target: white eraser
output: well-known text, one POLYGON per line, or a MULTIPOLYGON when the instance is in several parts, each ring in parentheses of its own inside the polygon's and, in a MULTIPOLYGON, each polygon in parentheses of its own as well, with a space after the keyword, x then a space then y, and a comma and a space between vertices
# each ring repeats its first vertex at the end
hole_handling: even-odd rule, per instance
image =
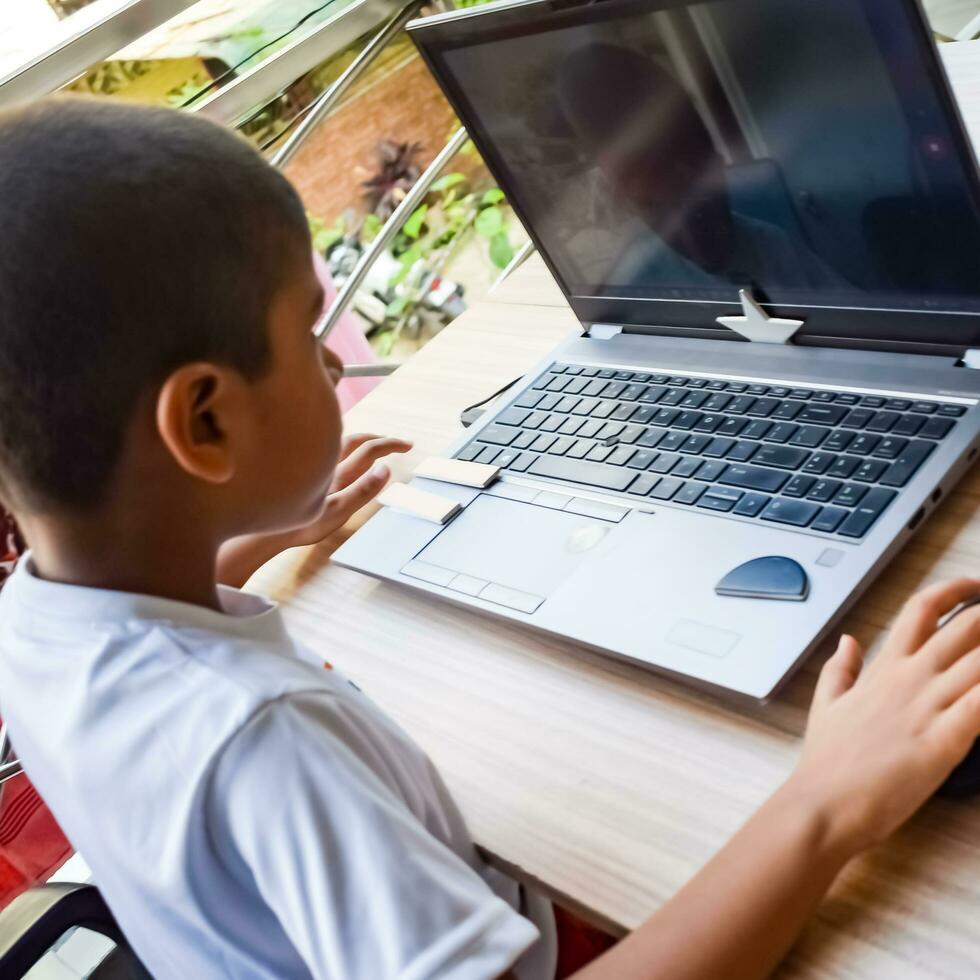
POLYGON ((379 503, 400 512, 425 519, 438 524, 445 524, 461 510, 458 502, 400 483, 392 483, 378 497, 379 503))
POLYGON ((420 464, 415 471, 415 476, 481 489, 487 487, 499 477, 500 468, 492 465, 442 457, 429 457, 420 464))

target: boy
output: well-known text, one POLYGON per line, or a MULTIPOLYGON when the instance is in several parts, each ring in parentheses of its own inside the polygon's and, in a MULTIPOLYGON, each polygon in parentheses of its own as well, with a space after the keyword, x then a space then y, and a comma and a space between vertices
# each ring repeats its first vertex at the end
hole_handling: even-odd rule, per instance
MULTIPOLYGON (((0 114, 0 489, 32 548, 0 594, 0 697, 15 745, 28 773, 77 847, 142 960, 160 978, 552 978, 555 960, 549 907, 481 863, 444 785, 420 751, 355 688, 291 641, 276 610, 261 599, 215 584, 222 578, 238 583, 275 548, 316 540, 379 490, 388 473, 374 461, 407 444, 373 438, 340 459, 340 421, 333 390, 340 368, 310 334, 322 302, 302 206, 288 183, 236 137, 200 120, 163 110, 57 100, 0 114)), ((934 792, 980 731, 980 609, 968 611, 937 633, 938 619, 980 589, 980 581, 966 580, 932 588, 906 605, 882 653, 859 680, 861 649, 846 636, 820 676, 799 768, 710 864, 650 921, 582 971, 580 977, 758 978, 776 965, 841 867, 907 819, 934 792)))

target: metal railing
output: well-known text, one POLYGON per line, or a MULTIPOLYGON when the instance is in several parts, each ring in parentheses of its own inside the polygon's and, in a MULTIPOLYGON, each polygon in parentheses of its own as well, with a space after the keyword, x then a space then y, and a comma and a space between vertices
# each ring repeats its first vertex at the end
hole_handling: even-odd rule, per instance
POLYGON ((99 6, 83 9, 58 25, 57 30, 64 35, 55 43, 34 51, 23 63, 0 77, 0 106, 41 97, 59 89, 87 70, 192 5, 197 0, 131 0, 122 7, 117 6, 102 16, 98 16, 99 6))

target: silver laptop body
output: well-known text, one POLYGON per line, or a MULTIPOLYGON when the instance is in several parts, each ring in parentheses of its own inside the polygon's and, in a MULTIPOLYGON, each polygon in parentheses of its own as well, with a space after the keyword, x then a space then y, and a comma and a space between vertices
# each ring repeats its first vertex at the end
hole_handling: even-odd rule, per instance
POLYGON ((764 700, 813 649, 971 464, 980 441, 980 376, 963 362, 980 343, 980 266, 970 256, 980 225, 974 162, 917 4, 832 0, 818 7, 795 0, 730 0, 690 4, 652 0, 590 4, 542 2, 497 5, 416 22, 415 39, 583 323, 583 335, 558 346, 446 450, 446 455, 500 466, 500 478, 484 490, 416 478, 415 485, 459 502, 462 510, 444 526, 385 507, 336 553, 339 564, 692 681, 764 700), (608 116, 648 87, 651 99, 674 98, 672 146, 685 146, 686 97, 708 123, 713 147, 735 147, 722 166, 734 233, 757 239, 732 246, 719 266, 680 238, 665 238, 653 205, 643 218, 658 234, 617 242, 622 223, 602 239, 598 205, 573 215, 560 193, 544 208, 530 178, 557 153, 574 200, 613 175, 628 190, 635 173, 658 170, 660 149, 641 140, 612 162, 604 148, 625 142, 596 111, 590 88, 604 93, 608 116), (834 227, 833 208, 855 191, 829 168, 810 175, 765 107, 752 114, 758 91, 785 93, 789 107, 821 100, 813 88, 832 76, 830 101, 840 85, 879 83, 895 104, 841 108, 840 152, 860 172, 848 148, 875 138, 852 130, 864 111, 903 113, 879 140, 903 134, 911 161, 891 182, 870 180, 869 198, 834 227), (752 80, 750 53, 793 37, 800 78, 752 80), (850 60, 831 69, 817 62, 847 25, 850 60), (499 90, 532 78, 549 92, 504 105, 499 90), (591 261, 614 271, 581 286, 591 261), (622 263, 647 250, 641 272, 624 273, 622 263))

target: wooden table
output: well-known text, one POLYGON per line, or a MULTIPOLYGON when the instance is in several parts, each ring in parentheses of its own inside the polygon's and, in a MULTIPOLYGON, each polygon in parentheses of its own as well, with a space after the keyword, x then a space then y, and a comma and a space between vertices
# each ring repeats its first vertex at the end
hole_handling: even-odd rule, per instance
MULTIPOLYGON (((252 584, 281 600, 293 632, 350 675, 429 751, 465 812, 475 838, 498 863, 616 930, 635 927, 698 870, 790 771, 796 758, 820 655, 812 659, 777 700, 764 707, 733 707, 628 665, 328 564, 325 549, 284 555, 258 573, 252 584)), ((980 799, 967 802, 933 802, 887 845, 852 864, 841 877, 779 976, 835 978, 978 977, 980 973, 980 799)), ((541 260, 534 257, 486 302, 473 307, 347 415, 348 429, 387 432, 415 439, 415 452, 394 465, 397 477, 407 477, 418 460, 443 450, 457 430, 459 411, 518 376, 578 325, 541 260)), ((927 582, 980 569, 980 471, 975 470, 941 506, 843 625, 873 650, 904 597, 927 582)))

